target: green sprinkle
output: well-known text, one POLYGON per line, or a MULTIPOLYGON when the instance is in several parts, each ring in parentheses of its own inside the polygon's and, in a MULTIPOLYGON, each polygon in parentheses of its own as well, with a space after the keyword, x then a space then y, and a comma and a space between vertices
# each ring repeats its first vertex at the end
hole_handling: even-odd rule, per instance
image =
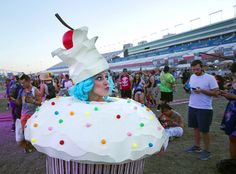
POLYGON ((59 122, 60 124, 63 123, 63 119, 60 119, 59 122))

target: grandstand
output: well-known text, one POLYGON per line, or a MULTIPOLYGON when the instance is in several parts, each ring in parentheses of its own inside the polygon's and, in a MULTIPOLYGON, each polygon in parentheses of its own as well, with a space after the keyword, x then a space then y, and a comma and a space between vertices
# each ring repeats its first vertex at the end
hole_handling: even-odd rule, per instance
POLYGON ((114 58, 109 61, 110 66, 111 70, 116 71, 121 71, 125 67, 132 70, 137 70, 141 68, 146 69, 151 69, 162 66, 165 64, 169 64, 171 66, 176 66, 181 62, 188 63, 195 59, 201 59, 204 61, 213 61, 217 58, 218 60, 229 59, 233 59, 236 54, 236 18, 232 18, 224 21, 209 25, 193 30, 174 35, 157 40, 141 45, 140 45, 126 49, 127 56, 120 58, 114 58))
MULTIPOLYGON (((190 63, 193 59, 200 59, 206 62, 212 62, 216 59, 222 61, 226 59, 230 59, 233 60, 236 55, 236 18, 226 20, 199 28, 178 34, 170 35, 161 39, 146 43, 140 44, 134 47, 129 47, 122 50, 110 52, 102 55, 108 60, 111 71, 120 71, 124 68, 128 68, 129 70, 150 69, 163 66, 163 65, 168 64, 171 66, 176 66, 183 63, 186 64, 190 63), (123 52, 127 55, 123 57, 118 56, 123 52)), ((68 72, 68 66, 61 62, 46 70, 55 73, 68 72)), ((186 67, 184 66, 177 66, 180 67, 186 67)))

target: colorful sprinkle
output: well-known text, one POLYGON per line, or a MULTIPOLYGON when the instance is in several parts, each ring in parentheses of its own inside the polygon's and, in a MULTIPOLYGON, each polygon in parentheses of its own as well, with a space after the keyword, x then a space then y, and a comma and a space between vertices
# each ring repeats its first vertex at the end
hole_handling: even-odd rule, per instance
POLYGON ((131 100, 127 100, 127 103, 131 103, 131 100))
POLYGON ((142 104, 141 103, 141 107, 144 107, 146 105, 142 104))
POLYGON ((38 125, 39 124, 35 123, 34 122, 33 127, 37 128, 35 127, 38 127, 38 125))
POLYGON ((89 113, 88 111, 84 113, 86 117, 89 117, 90 115, 90 111, 89 113))
POLYGON ((115 117, 118 119, 122 118, 121 117, 119 114, 115 117))
POLYGON ((86 101, 86 104, 90 104, 90 101, 86 101))
POLYGON ((27 126, 26 124, 24 128, 27 128, 27 126))
POLYGON ((39 111, 39 107, 37 107, 36 110, 37 113, 39 111))
POLYGON ((132 134, 133 133, 129 132, 128 131, 127 136, 132 136, 132 134))
POLYGON ((159 131, 163 129, 160 127, 157 128, 158 132, 159 131))
POLYGON ((59 122, 60 124, 63 123, 63 119, 59 119, 59 122))
POLYGON ((48 130, 51 131, 53 130, 53 127, 48 127, 48 130))
POLYGON ((60 140, 59 144, 62 145, 64 145, 64 140, 60 140))
POLYGON ((144 123, 140 123, 140 127, 144 127, 144 123))
POLYGON ((55 103, 56 102, 51 102, 51 106, 52 104, 54 107, 55 103))
POLYGON ((31 140, 32 143, 36 142, 36 140, 37 139, 33 138, 31 140))
POLYGON ((106 140, 104 139, 102 139, 101 142, 101 144, 104 144, 102 145, 106 144, 106 140))
POLYGON ((72 110, 70 113, 70 116, 74 116, 74 112, 72 110))
POLYGON ((135 143, 132 143, 131 148, 133 149, 135 149, 139 146, 135 143))
POLYGON ((88 128, 92 126, 92 124, 91 123, 87 123, 85 126, 88 128))
POLYGON ((54 114, 57 115, 60 113, 57 111, 55 111, 54 114))
POLYGON ((57 99, 61 98, 59 97, 61 96, 56 96, 57 99))
POLYGON ((155 116, 151 115, 150 118, 150 119, 152 122, 155 118, 155 116))
POLYGON ((98 107, 94 107, 94 110, 97 111, 100 109, 98 107))
POLYGON ((149 113, 150 109, 151 108, 146 108, 146 112, 147 110, 149 113))
POLYGON ((138 109, 136 105, 134 108, 134 110, 137 110, 138 109))
POLYGON ((150 146, 148 147, 153 147, 153 144, 151 143, 147 144, 150 146))

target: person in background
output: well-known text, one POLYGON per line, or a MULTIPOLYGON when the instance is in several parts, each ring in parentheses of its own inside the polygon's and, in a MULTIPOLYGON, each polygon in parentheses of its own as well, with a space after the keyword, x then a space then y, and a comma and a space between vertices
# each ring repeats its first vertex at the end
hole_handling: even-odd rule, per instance
POLYGON ((5 94, 7 101, 6 111, 7 110, 9 110, 10 105, 10 101, 8 100, 10 100, 9 96, 10 88, 10 81, 12 81, 8 78, 6 79, 5 80, 5 90, 6 88, 5 94))
POLYGON ((144 103, 144 83, 141 79, 140 73, 138 71, 137 73, 136 71, 135 76, 132 83, 132 89, 133 99, 138 102, 143 103, 144 103))
POLYGON ((229 148, 230 158, 232 159, 236 159, 236 63, 233 63, 230 69, 232 73, 233 79, 231 87, 232 88, 227 91, 221 90, 219 94, 223 96, 229 101, 226 107, 222 123, 223 126, 224 124, 224 130, 226 135, 228 135, 229 139, 229 148))
POLYGON ((15 76, 16 82, 10 87, 9 98, 11 103, 12 113, 13 120, 12 127, 11 131, 15 132, 15 123, 17 118, 21 119, 20 118, 21 114, 21 110, 22 106, 21 105, 17 105, 16 102, 15 102, 19 95, 19 94, 22 90, 22 85, 20 84, 20 80, 18 76, 15 76))
POLYGON ((175 79, 173 75, 169 72, 169 66, 166 65, 163 70, 160 76, 160 82, 161 80, 160 87, 161 95, 161 99, 160 99, 162 104, 164 103, 168 103, 172 101, 173 101, 173 92, 175 88, 175 79))
POLYGON ((190 78, 189 83, 191 91, 190 95, 188 113, 188 126, 194 130, 194 145, 185 150, 188 152, 200 152, 200 157, 199 155, 200 160, 207 160, 211 157, 210 148, 210 137, 209 133, 213 115, 212 100, 213 96, 217 97, 219 93, 218 85, 216 79, 211 75, 204 72, 203 65, 200 60, 194 60, 191 64, 192 74, 190 78), (204 145, 203 151, 200 147, 200 135, 202 136, 204 145))
POLYGON ((49 75, 49 73, 43 73, 41 74, 40 75, 40 81, 41 79, 40 88, 40 92, 42 96, 42 101, 48 100, 52 98, 56 97, 56 93, 55 88, 53 84, 52 78, 49 75))
POLYGON ((174 138, 175 137, 181 137, 183 135, 184 121, 182 116, 171 107, 167 104, 163 104, 159 107, 161 108, 161 113, 159 117, 159 121, 160 121, 170 139, 174 138))
MULTIPOLYGON (((32 86, 30 77, 27 75, 23 74, 20 79, 23 89, 21 93, 19 95, 16 101, 16 104, 20 106, 21 105, 22 105, 21 116, 21 121, 22 129, 24 130, 27 120, 33 115, 36 110, 37 107, 41 105, 42 99, 41 95, 39 91, 36 87, 32 86)), ((31 147, 30 143, 24 140, 20 142, 20 146, 24 148, 25 152, 30 152, 31 148, 31 147)))
POLYGON ((58 94, 61 88, 60 82, 58 78, 54 78, 53 83, 54 88, 55 86, 55 90, 56 94, 58 94))
POLYGON ((236 64, 235 62, 231 65, 230 69, 232 74, 232 81, 230 87, 230 89, 226 90, 220 90, 220 95, 224 97, 228 100, 228 103, 225 110, 222 122, 220 128, 225 131, 225 134, 228 135, 229 141, 229 150, 230 158, 228 159, 224 159, 218 162, 216 165, 217 168, 219 173, 226 174, 236 173, 236 64))
POLYGON ((132 80, 128 73, 127 69, 125 68, 124 67, 123 72, 120 77, 120 86, 121 94, 121 98, 131 98, 132 94, 131 87, 131 82, 132 80))

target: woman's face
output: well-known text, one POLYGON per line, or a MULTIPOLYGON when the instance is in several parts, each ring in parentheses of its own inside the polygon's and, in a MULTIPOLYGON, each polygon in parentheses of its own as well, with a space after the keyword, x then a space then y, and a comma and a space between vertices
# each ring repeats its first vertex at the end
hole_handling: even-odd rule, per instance
POLYGON ((140 77, 141 76, 137 73, 136 75, 135 73, 135 78, 138 80, 140 77))
POLYGON ((94 76, 94 86, 92 90, 92 95, 94 95, 100 97, 108 96, 109 92, 108 74, 108 73, 104 71, 104 72, 98 74, 94 76))

